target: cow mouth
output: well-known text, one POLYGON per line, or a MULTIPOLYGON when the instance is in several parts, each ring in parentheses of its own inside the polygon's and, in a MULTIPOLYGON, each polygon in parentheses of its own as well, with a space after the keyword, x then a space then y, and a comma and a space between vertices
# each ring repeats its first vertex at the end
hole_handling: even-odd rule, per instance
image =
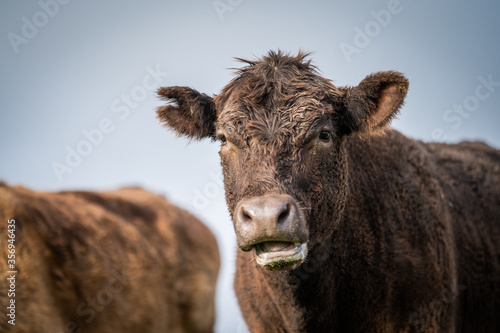
POLYGON ((281 241, 266 241, 254 245, 253 247, 256 260, 258 264, 268 269, 277 271, 284 270, 292 270, 300 266, 305 259, 307 254, 307 247, 306 243, 302 243, 281 241))

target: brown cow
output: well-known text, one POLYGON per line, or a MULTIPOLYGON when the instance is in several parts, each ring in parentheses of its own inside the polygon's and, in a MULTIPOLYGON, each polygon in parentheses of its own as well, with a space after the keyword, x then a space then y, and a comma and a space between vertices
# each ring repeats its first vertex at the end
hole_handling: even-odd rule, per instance
POLYGON ((319 75, 303 53, 291 56, 278 52, 271 52, 266 56, 248 63, 215 99, 186 87, 160 88, 159 95, 176 103, 158 109, 158 118, 179 134, 195 138, 219 139, 227 202, 232 217, 239 247, 235 280, 235 289, 244 317, 251 332, 500 332, 500 152, 480 142, 465 142, 453 145, 422 142, 410 139, 386 127, 403 103, 408 87, 408 80, 398 71, 379 72, 368 76, 356 87, 336 87, 319 75))
POLYGON ((22 187, 10 187, 4 184, 0 188, 0 245, 0 303, 1 311, 0 332, 29 332, 58 333, 97 332, 101 333, 132 332, 213 332, 215 287, 220 263, 216 240, 207 227, 187 212, 171 204, 162 197, 137 188, 128 188, 100 193, 80 191, 50 193, 32 191, 22 187), (8 244, 15 245, 10 254, 15 261, 7 264, 8 244), (14 309, 9 303, 14 300, 14 309))

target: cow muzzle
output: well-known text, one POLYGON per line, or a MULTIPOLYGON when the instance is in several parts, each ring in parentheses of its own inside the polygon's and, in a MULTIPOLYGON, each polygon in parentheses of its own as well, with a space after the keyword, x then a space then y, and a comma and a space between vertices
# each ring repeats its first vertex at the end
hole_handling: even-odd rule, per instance
POLYGON ((260 265, 272 270, 291 270, 297 268, 305 259, 307 255, 308 230, 304 215, 297 202, 290 195, 266 195, 262 196, 242 199, 237 205, 235 211, 234 223, 238 246, 244 251, 254 250, 256 262, 260 265))

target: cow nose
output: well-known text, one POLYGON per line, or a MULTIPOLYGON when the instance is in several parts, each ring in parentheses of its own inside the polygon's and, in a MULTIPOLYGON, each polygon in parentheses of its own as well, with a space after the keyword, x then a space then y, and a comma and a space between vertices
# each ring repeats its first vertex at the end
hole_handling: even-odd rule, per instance
POLYGON ((252 246, 260 242, 267 241, 278 241, 297 242, 301 243, 307 241, 308 233, 306 229, 305 220, 296 202, 291 196, 285 195, 267 195, 242 199, 238 204, 235 210, 235 230, 237 235, 238 245, 245 251, 250 250, 252 246))
POLYGON ((238 219, 238 223, 259 225, 264 226, 278 226, 285 227, 293 217, 293 215, 290 203, 286 201, 270 200, 261 200, 259 198, 256 200, 251 200, 242 204, 239 208, 237 219, 238 219))

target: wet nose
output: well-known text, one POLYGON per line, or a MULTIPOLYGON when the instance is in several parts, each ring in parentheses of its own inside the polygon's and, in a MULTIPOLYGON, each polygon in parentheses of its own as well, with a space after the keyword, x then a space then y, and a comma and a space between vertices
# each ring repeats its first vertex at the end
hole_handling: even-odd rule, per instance
POLYGON ((288 195, 265 195, 241 200, 237 206, 235 212, 235 229, 240 247, 245 250, 249 250, 253 244, 263 241, 279 240, 302 241, 306 232, 305 227, 304 219, 300 213, 298 205, 294 199, 288 195))

